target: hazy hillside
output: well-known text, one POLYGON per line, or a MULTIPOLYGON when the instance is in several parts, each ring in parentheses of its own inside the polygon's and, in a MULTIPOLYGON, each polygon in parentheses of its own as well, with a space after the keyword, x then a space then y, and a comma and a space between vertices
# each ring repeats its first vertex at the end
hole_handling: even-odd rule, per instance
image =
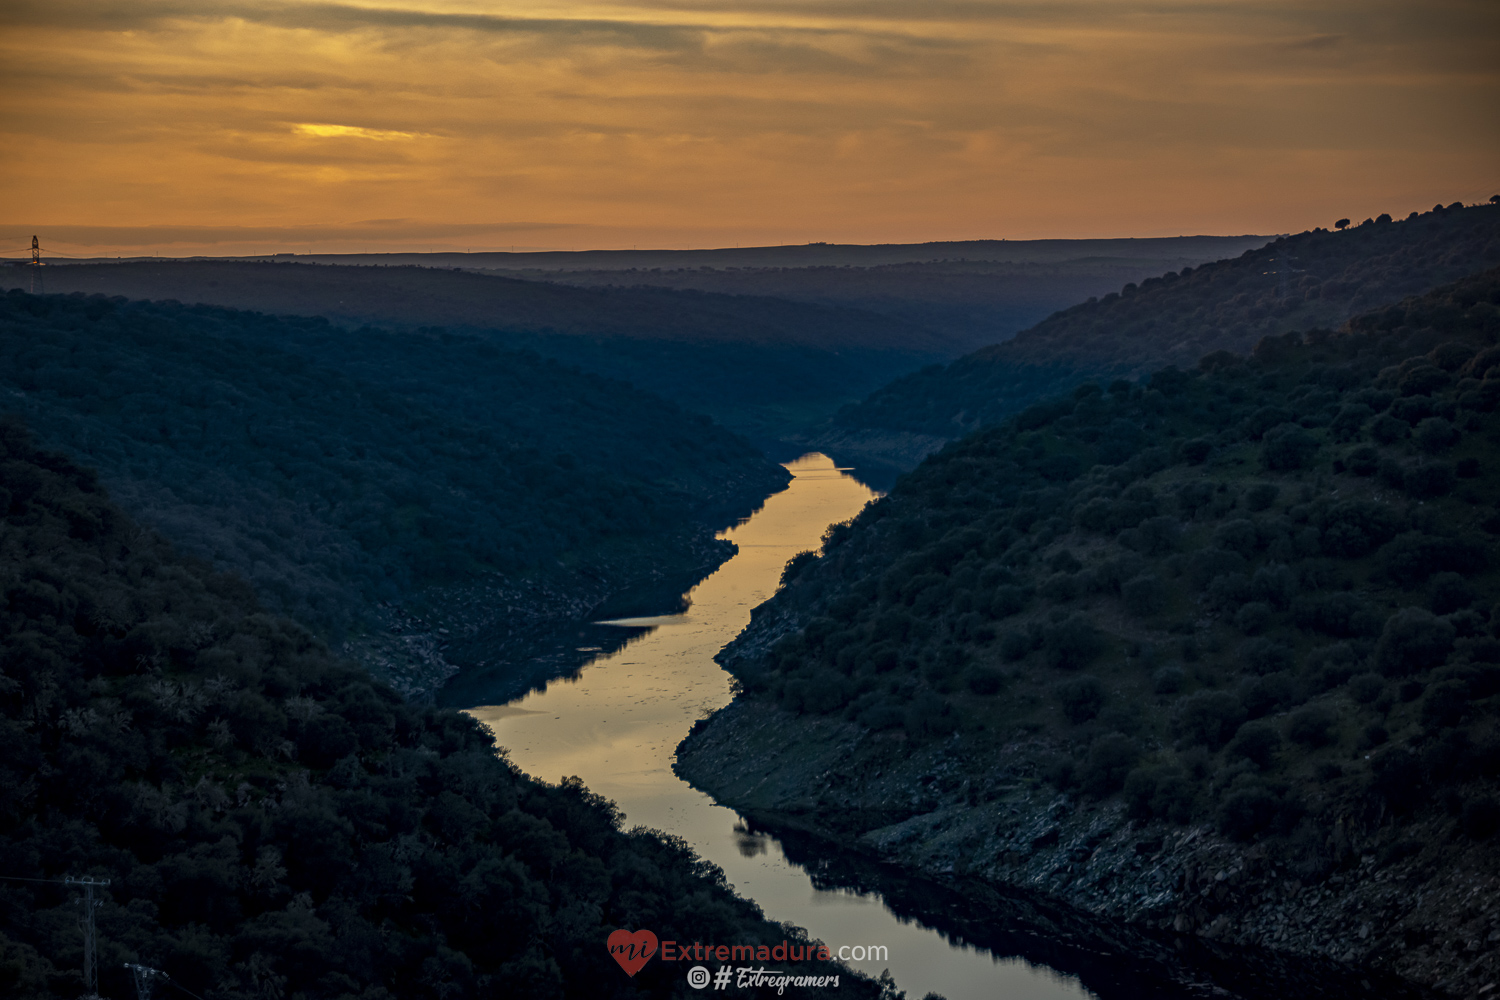
MULTIPOLYGON (((65 876, 107 880, 97 912, 99 991, 109 997, 136 995, 125 963, 143 963, 172 977, 158 992, 233 1000, 284 997, 443 999, 660 997, 681 988, 681 971, 658 960, 629 980, 606 952, 605 940, 615 928, 652 928, 663 939, 802 944, 805 934, 768 921, 680 841, 639 829, 623 833, 621 813, 571 778, 550 786, 519 774, 494 748, 494 738, 467 715, 409 705, 289 621, 261 613, 247 585, 183 558, 109 502, 94 475, 60 455, 36 451, 16 424, 0 424, 0 779, 0 993, 18 1000, 79 996, 84 990, 76 888, 59 884, 65 876)), ((840 994, 874 999, 881 989, 845 970, 817 963, 819 973, 841 972, 840 994)))
MULTIPOLYGON (((246 576, 271 605, 337 635, 367 631, 376 603, 410 603, 434 588, 498 587, 568 576, 579 616, 610 592, 664 575, 682 584, 719 558, 711 534, 785 483, 788 476, 736 435, 622 383, 578 372, 532 354, 505 352, 473 337, 342 331, 321 320, 294 320, 213 308, 13 293, 0 297, 0 348, 10 363, 0 371, 0 408, 23 415, 45 442, 95 464, 127 509, 195 554, 246 576)), ((474 613, 492 616, 519 602, 513 593, 474 613)), ((400 629, 444 642, 432 624, 400 629)))
POLYGON ((1468 902, 1500 893, 1500 588, 1500 268, 1353 320, 1345 329, 1263 338, 1248 358, 1217 351, 1189 372, 1168 367, 1142 382, 1088 383, 945 447, 852 522, 831 528, 821 549, 788 563, 782 588, 723 657, 741 685, 740 701, 682 747, 683 772, 732 805, 778 813, 917 867, 964 872, 1056 893, 1084 907, 1161 928, 1375 964, 1464 993, 1500 974, 1497 912, 1468 902), (838 776, 805 784, 830 756, 839 757, 838 776))
POLYGON ((1500 206, 1440 209, 1400 222, 1372 221, 1341 232, 1315 230, 1283 239, 1230 260, 1172 273, 1064 310, 1002 344, 982 349, 945 367, 933 367, 900 379, 837 415, 829 427, 809 440, 857 464, 882 460, 906 469, 942 442, 1020 410, 1031 401, 1066 389, 1082 377, 1134 377, 1171 362, 1186 367, 1213 350, 1246 351, 1262 336, 1318 326, 1333 326, 1366 309, 1430 289, 1500 260, 1500 206))
POLYGON ((957 347, 966 351, 1002 341, 1063 307, 1135 282, 1235 253, 1248 243, 1259 247, 1264 239, 1226 240, 1191 249, 1218 253, 1214 256, 1173 255, 1166 246, 1160 256, 1090 256, 1071 260, 1017 261, 957 258, 945 261, 894 263, 868 266, 830 265, 770 268, 660 268, 624 270, 535 270, 507 272, 517 277, 588 286, 655 286, 744 295, 773 296, 794 301, 855 308, 892 317, 939 332, 957 347))
POLYGON ((47 269, 47 291, 97 293, 140 299, 198 302, 281 315, 320 316, 349 329, 368 324, 403 330, 442 328, 455 332, 483 332, 498 348, 531 350, 633 384, 716 419, 770 447, 901 374, 963 352, 959 342, 908 322, 856 310, 751 297, 656 289, 582 289, 430 267, 363 267, 303 264, 198 261, 71 265, 47 269))

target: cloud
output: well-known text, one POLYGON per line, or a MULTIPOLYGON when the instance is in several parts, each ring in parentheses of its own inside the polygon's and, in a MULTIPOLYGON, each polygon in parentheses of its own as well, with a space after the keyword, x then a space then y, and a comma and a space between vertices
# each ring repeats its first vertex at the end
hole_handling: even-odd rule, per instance
POLYGON ((393 141, 410 140, 424 137, 423 133, 364 128, 357 126, 333 124, 299 123, 292 126, 291 131, 296 134, 324 138, 357 138, 378 141, 393 141))

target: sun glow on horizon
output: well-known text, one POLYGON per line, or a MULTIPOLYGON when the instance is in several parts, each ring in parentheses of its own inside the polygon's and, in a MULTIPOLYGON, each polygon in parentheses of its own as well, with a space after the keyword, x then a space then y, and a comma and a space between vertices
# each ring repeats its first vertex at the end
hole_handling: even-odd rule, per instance
POLYGON ((1500 177, 1500 8, 1485 0, 1418 6, 1396 0, 1271 4, 1049 0, 1021 6, 992 0, 742 0, 634 0, 513 4, 438 0, 358 4, 217 0, 189 7, 165 0, 118 6, 91 0, 15 0, 0 11, 0 42, 11 96, 0 116, 8 147, 0 219, 12 225, 98 227, 100 244, 215 248, 250 247, 236 230, 285 231, 295 247, 716 245, 1296 231, 1344 215, 1371 215, 1488 198, 1500 177), (380 232, 364 219, 406 220, 380 232))

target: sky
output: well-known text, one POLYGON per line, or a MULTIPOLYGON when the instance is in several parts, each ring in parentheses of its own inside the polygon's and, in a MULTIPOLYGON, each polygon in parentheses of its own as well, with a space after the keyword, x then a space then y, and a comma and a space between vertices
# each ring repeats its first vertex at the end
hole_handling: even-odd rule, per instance
POLYGON ((6 0, 0 7, 0 253, 25 246, 34 232, 56 253, 91 255, 706 246, 1295 232, 1351 218, 1485 200, 1500 190, 1500 10, 1495 0, 1006 0, 490 0, 6 0))

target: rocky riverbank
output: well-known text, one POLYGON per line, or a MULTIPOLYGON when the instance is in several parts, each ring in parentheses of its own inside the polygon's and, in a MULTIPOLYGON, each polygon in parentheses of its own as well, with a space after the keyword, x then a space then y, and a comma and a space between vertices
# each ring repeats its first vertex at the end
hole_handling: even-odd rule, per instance
POLYGON ((678 748, 677 771, 684 779, 770 828, 794 829, 957 887, 1025 890, 1188 948, 1206 944, 1263 949, 1319 963, 1373 996, 1436 994, 1490 999, 1500 991, 1500 873, 1480 846, 1460 846, 1436 819, 1400 826, 1339 821, 1330 834, 1340 865, 1318 878, 1300 877, 1253 845, 1231 842, 1209 828, 1129 820, 1118 802, 1086 803, 1054 792, 1034 772, 1041 748, 1024 739, 1002 747, 968 743, 961 737, 917 746, 898 733, 874 733, 844 721, 796 715, 757 701, 739 700, 699 725, 678 748))

